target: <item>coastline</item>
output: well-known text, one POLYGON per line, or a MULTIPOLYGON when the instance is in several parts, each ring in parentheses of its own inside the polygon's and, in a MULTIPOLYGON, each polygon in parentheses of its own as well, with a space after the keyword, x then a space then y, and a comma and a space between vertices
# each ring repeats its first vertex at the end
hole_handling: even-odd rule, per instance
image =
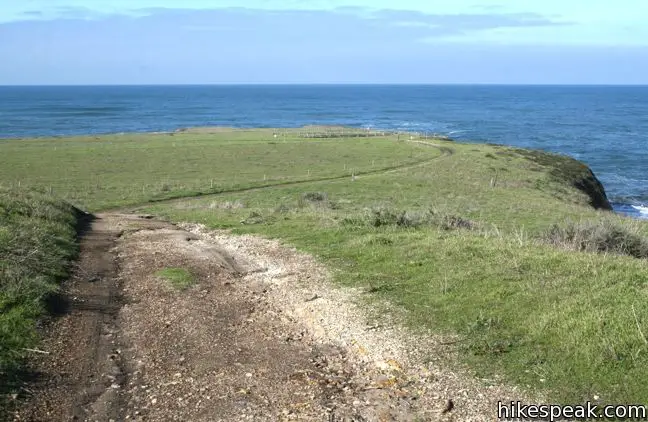
MULTIPOLYGON (((17 88, 2 91, 0 137, 25 138, 34 136, 108 134, 116 132, 129 133, 170 132, 182 127, 215 126, 233 126, 243 128, 301 127, 315 123, 362 128, 369 126, 406 131, 425 131, 444 134, 463 142, 488 142, 551 151, 568 155, 587 163, 605 185, 611 201, 627 205, 643 206, 648 204, 644 166, 648 156, 644 146, 648 123, 643 117, 648 113, 648 90, 627 87, 600 87, 578 88, 566 86, 549 87, 481 86, 346 86, 202 86, 96 87, 43 89, 17 88), (616 113, 620 108, 629 112, 616 113)), ((636 209, 629 208, 631 215, 642 217, 636 209)))
MULTIPOLYGON (((428 131, 401 130, 371 126, 359 127, 359 126, 327 124, 313 124, 309 125, 279 128, 267 127, 215 126, 211 125, 184 127, 177 127, 170 130, 158 130, 151 128, 140 131, 74 134, 58 133, 50 136, 4 137, 0 133, 0 142, 6 141, 34 139, 38 140, 72 138, 84 138, 93 137, 97 139, 101 137, 136 135, 137 136, 156 135, 197 134, 201 135, 221 133, 225 131, 239 132, 254 131, 267 131, 274 134, 290 133, 307 139, 349 137, 361 136, 366 137, 392 135, 401 135, 423 139, 432 138, 467 144, 477 143, 479 141, 453 138, 447 134, 428 131)), ((609 203, 611 212, 639 220, 648 220, 648 204, 634 202, 624 202, 608 196, 604 185, 589 166, 589 164, 567 154, 543 149, 520 147, 514 145, 484 142, 488 144, 512 148, 518 148, 525 151, 539 151, 564 157, 568 157, 585 165, 592 175, 596 184, 600 185, 605 201, 609 203)))

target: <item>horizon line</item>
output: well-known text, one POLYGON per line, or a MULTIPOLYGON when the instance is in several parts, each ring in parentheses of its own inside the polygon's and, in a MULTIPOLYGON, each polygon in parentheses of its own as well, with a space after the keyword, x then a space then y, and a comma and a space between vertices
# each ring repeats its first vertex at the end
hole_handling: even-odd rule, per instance
POLYGON ((147 83, 108 83, 86 84, 0 84, 0 88, 26 88, 33 87, 37 88, 62 87, 211 87, 243 87, 266 86, 508 86, 531 87, 541 86, 550 87, 648 87, 648 83, 482 83, 478 82, 470 83, 408 83, 390 82, 392 83, 336 82, 294 83, 286 82, 276 83, 270 82, 268 83, 147 83))

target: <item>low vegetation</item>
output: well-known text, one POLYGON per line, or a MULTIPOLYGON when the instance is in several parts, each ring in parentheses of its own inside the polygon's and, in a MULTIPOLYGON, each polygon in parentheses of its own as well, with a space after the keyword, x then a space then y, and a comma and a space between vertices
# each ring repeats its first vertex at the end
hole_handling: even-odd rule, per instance
POLYGON ((0 140, 3 163, 0 167, 0 186, 39 190, 67 200, 80 208, 92 211, 159 200, 313 180, 323 180, 377 171, 409 163, 421 162, 439 155, 439 151, 414 145, 403 146, 394 142, 397 136, 387 137, 348 139, 342 138, 320 139, 306 139, 299 137, 299 131, 288 132, 288 136, 275 137, 272 130, 252 131, 221 131, 210 133, 188 131, 168 134, 135 134, 86 137, 0 140))
POLYGON ((156 272, 156 276, 164 280, 172 287, 177 290, 184 290, 192 286, 196 283, 195 277, 187 269, 181 268, 165 268, 156 272))
MULTIPOLYGON (((274 138, 273 131, 222 131, 215 133, 185 131, 177 134, 114 136, 52 140, 0 141, 0 152, 9 160, 0 177, 14 185, 38 187, 93 210, 202 193, 215 193, 208 196, 138 206, 138 210, 163 216, 172 220, 196 222, 238 233, 253 233, 276 238, 317 256, 333 270, 335 280, 342 285, 363 288, 368 304, 378 310, 385 301, 405 311, 403 323, 416 332, 448 335, 456 340, 447 345, 482 379, 507 381, 542 391, 558 402, 581 402, 598 398, 603 403, 644 402, 648 389, 644 381, 648 364, 648 295, 647 226, 604 211, 610 206, 603 189, 587 166, 566 157, 493 145, 463 144, 441 139, 407 139, 398 136, 307 138, 296 132, 274 138), (48 164, 60 161, 65 171, 46 169, 48 164)), ((184 286, 191 277, 184 269, 166 269, 157 276, 184 286)))
POLYGON ((73 207, 61 201, 42 195, 24 190, 12 190, 0 189, 0 389, 6 389, 12 385, 20 368, 27 349, 37 344, 38 338, 36 327, 37 320, 46 313, 45 299, 57 291, 60 281, 66 277, 71 263, 77 252, 76 235, 77 213, 73 207))
POLYGON ((607 220, 587 221, 579 223, 556 224, 545 233, 544 238, 551 244, 570 250, 626 255, 636 258, 644 259, 648 258, 648 239, 639 230, 637 225, 626 224, 622 225, 618 222, 607 220))
POLYGON ((476 225, 471 221, 458 216, 441 213, 434 210, 420 211, 398 211, 387 208, 375 208, 368 211, 363 215, 356 217, 347 217, 342 222, 348 226, 359 225, 367 225, 375 227, 394 226, 404 228, 415 228, 425 226, 432 226, 439 227, 445 230, 450 230, 459 228, 472 229, 476 225))

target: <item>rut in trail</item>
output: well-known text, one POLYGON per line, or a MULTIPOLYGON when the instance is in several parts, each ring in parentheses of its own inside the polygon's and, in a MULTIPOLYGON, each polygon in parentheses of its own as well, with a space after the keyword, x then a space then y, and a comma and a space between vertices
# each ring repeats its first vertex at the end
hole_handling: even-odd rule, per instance
POLYGON ((33 362, 43 377, 28 387, 35 393, 15 420, 65 421, 70 420, 103 421, 270 421, 291 420, 314 421, 462 421, 495 420, 497 400, 521 399, 516 390, 486 385, 435 364, 434 355, 443 348, 432 336, 426 340, 410 338, 385 319, 380 326, 369 326, 362 307, 355 305, 360 293, 331 287, 326 269, 310 257, 272 241, 252 236, 233 236, 223 232, 210 232, 197 225, 174 226, 151 218, 107 213, 94 220, 90 232, 83 239, 78 271, 67 286, 67 313, 50 324, 43 348, 51 353, 33 362), (180 291, 155 274, 166 268, 183 268, 192 274, 196 284, 180 291))

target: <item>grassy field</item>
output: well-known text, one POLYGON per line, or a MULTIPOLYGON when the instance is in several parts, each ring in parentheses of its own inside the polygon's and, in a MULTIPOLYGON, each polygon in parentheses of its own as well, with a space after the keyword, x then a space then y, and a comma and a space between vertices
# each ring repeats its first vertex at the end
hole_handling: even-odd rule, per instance
POLYGON ((243 189, 251 187, 348 176, 426 160, 439 155, 439 151, 417 146, 398 148, 391 138, 370 139, 361 137, 350 142, 338 138, 326 139, 305 139, 296 136, 298 132, 275 138, 272 130, 205 133, 201 131, 164 134, 113 135, 109 136, 18 140, 0 140, 3 163, 0 167, 0 184, 10 188, 30 188, 54 194, 80 207, 91 211, 161 199, 243 189))
POLYGON ((33 347, 37 342, 36 322, 46 311, 43 299, 58 289, 58 284, 66 275, 71 261, 77 254, 77 245, 75 240, 77 219, 75 210, 68 204, 51 198, 24 190, 12 190, 0 189, 0 402, 2 393, 13 384, 16 374, 20 369, 26 348, 33 347))
POLYGON ((648 263, 643 257, 648 253, 647 226, 591 207, 592 198, 579 189, 591 182, 587 167, 573 160, 503 147, 418 139, 405 143, 403 135, 368 138, 300 138, 295 131, 275 138, 272 131, 189 132, 176 134, 108 136, 104 137, 0 141, 0 151, 7 159, 0 170, 1 179, 9 184, 40 188, 92 210, 209 192, 215 195, 150 204, 139 208, 178 221, 192 221, 241 233, 254 233, 277 238, 318 256, 333 270, 337 283, 364 288, 369 305, 388 301, 407 311, 405 323, 415 331, 430 331, 456 337, 460 357, 482 377, 502 375, 511 382, 548 392, 558 402, 578 402, 599 397, 602 402, 646 402, 648 387, 644 382, 648 361, 648 263))

